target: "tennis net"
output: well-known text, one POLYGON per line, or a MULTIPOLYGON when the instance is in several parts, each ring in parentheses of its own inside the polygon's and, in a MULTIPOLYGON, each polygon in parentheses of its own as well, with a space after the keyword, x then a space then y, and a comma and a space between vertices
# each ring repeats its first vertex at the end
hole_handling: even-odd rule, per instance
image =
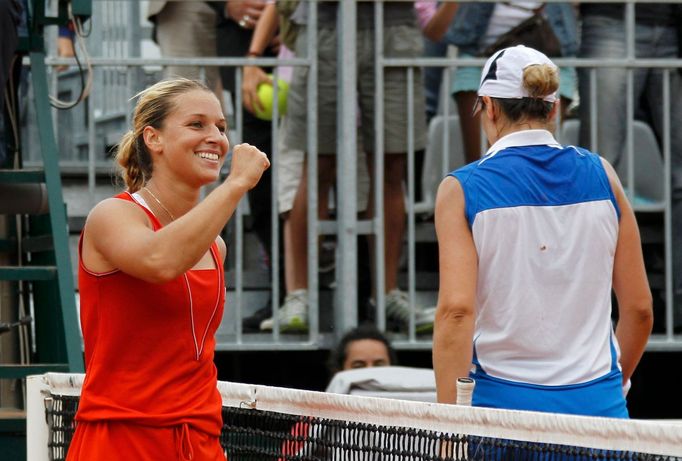
MULTIPOLYGON (((444 405, 361 396, 343 395, 225 382, 219 382, 218 387, 223 399, 223 427, 221 442, 229 461, 389 460, 393 461, 446 460, 682 460, 682 423, 600 418, 444 405)), ((28 378, 28 461, 64 460, 75 426, 74 418, 84 375, 49 373, 28 378)))

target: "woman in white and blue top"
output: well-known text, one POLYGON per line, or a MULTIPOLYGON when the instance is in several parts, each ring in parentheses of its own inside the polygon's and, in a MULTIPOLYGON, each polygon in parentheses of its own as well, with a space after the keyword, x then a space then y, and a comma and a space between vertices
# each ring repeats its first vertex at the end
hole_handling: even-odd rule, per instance
POLYGON ((559 145, 551 133, 558 108, 556 93, 559 84, 557 68, 543 53, 520 45, 494 53, 483 69, 475 112, 480 112, 482 128, 492 146, 483 158, 451 173, 440 186, 435 210, 440 260, 440 288, 434 335, 433 355, 439 402, 455 402, 457 376, 472 376, 476 381, 472 405, 491 407, 627 418, 628 414, 624 397, 632 374, 644 350, 652 325, 652 299, 646 276, 636 219, 613 168, 597 155, 579 147, 559 145), (611 290, 617 295, 619 319, 614 333, 611 320, 611 290))

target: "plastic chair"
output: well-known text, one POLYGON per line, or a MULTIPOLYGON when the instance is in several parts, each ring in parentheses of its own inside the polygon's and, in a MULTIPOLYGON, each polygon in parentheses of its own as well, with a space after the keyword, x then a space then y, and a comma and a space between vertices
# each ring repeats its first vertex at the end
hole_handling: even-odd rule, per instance
MULTIPOLYGON (((664 187, 665 181, 663 159, 658 142, 650 126, 644 122, 635 119, 633 123, 634 155, 634 195, 631 199, 635 209, 642 209, 648 206, 660 204, 664 198, 664 187)), ((580 120, 572 119, 564 122, 561 132, 560 141, 565 145, 578 145, 580 126, 580 120)), ((620 161, 615 168, 627 192, 628 167, 626 147, 624 146, 620 161)))
POLYGON ((447 173, 465 164, 464 150, 459 117, 454 115, 446 117, 439 115, 433 118, 429 124, 427 146, 425 152, 422 176, 422 200, 415 204, 415 214, 431 215, 434 211, 435 199, 438 186, 447 173), (446 128, 448 132, 448 148, 444 149, 444 135, 446 128), (447 168, 443 169, 443 159, 447 154, 447 168))

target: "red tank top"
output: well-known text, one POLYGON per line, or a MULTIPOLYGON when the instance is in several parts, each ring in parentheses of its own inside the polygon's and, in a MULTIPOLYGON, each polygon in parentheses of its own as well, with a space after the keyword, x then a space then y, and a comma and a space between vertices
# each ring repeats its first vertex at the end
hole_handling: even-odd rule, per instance
MULTIPOLYGON (((219 435, 222 426, 221 413, 221 398, 216 387, 217 371, 213 361, 215 345, 215 333, 221 321, 225 297, 224 275, 217 245, 213 243, 210 250, 217 269, 190 270, 171 282, 156 284, 143 281, 118 270, 106 273, 92 273, 86 269, 79 254, 80 315, 84 341, 86 373, 76 421, 114 420, 159 427, 187 424, 208 434, 219 435)), ((138 203, 152 221, 154 232, 163 227, 150 211, 138 203)), ((129 193, 121 193, 116 198, 137 203, 129 193)))

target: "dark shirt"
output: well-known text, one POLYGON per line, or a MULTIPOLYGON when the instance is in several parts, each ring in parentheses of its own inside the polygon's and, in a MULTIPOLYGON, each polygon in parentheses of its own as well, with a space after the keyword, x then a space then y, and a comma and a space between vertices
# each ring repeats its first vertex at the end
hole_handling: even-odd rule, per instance
MULTIPOLYGON (((414 2, 406 2, 388 2, 384 3, 383 12, 383 22, 384 26, 390 26, 405 25, 416 26, 416 15, 414 11, 414 2)), ((338 2, 320 2, 318 12, 318 25, 325 28, 336 27, 338 2)), ((357 25, 359 29, 373 29, 374 25, 374 2, 364 1, 357 2, 357 25)))
MULTIPOLYGON (((672 26, 676 25, 677 11, 680 7, 674 4, 652 3, 639 3, 635 5, 635 19, 637 24, 652 25, 667 25, 672 26)), ((618 3, 581 3, 580 8, 581 16, 604 16, 616 19, 625 20, 625 8, 624 4, 618 3)))

